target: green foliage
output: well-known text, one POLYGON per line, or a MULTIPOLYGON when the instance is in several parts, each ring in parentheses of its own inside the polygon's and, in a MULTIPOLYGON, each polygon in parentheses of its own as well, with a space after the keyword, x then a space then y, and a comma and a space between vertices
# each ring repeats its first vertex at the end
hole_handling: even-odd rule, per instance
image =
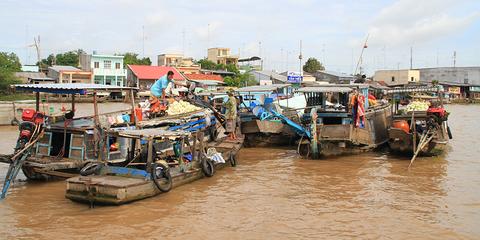
POLYGON ((9 70, 14 72, 21 71, 21 64, 18 57, 17 57, 15 53, 12 53, 0 52, 0 69, 5 70, 9 70))
POLYGON ((128 52, 124 54, 118 54, 124 56, 124 68, 128 65, 151 65, 152 62, 151 61, 149 57, 139 58, 138 59, 138 54, 129 52, 128 52))
POLYGON ((257 84, 257 83, 251 74, 247 73, 243 73, 245 74, 238 74, 233 77, 228 76, 224 78, 224 81, 227 86, 232 87, 242 87, 247 85, 248 86, 257 84))
POLYGON ((15 93, 13 94, 0 94, 0 101, 12 101, 29 100, 35 100, 35 95, 28 94, 22 93, 15 93))
POLYGON ((230 72, 232 72, 236 74, 239 74, 239 70, 236 65, 232 64, 227 64, 225 67, 226 70, 230 72))
POLYGON ((307 72, 308 73, 314 73, 318 71, 319 70, 325 70, 324 66, 315 58, 309 58, 305 63, 303 67, 303 71, 307 72))
POLYGON ((207 59, 202 59, 197 61, 197 64, 200 64, 202 69, 212 70, 216 70, 217 68, 217 64, 207 59))
POLYGON ((78 50, 74 50, 63 53, 55 54, 57 55, 50 54, 46 59, 42 59, 40 63, 36 63, 42 68, 45 68, 49 66, 56 65, 60 65, 78 67, 79 63, 79 53, 83 53, 83 50, 79 49, 78 50))
POLYGON ((439 84, 439 81, 437 80, 432 80, 432 85, 433 85, 435 86, 439 84))
POLYGON ((11 84, 16 84, 20 82, 20 80, 19 79, 15 77, 14 73, 20 71, 21 71, 21 64, 18 57, 13 53, 0 52, 0 92, 4 92, 4 93, 8 91, 11 84))

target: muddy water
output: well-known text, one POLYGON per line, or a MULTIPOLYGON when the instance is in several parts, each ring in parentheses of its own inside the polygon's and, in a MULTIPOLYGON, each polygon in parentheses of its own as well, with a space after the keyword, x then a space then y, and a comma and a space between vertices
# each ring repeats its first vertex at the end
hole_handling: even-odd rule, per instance
MULTIPOLYGON (((65 182, 33 183, 18 182, 7 199, 0 203, 0 238, 51 239, 83 239, 90 237, 97 239, 131 239, 135 238, 156 239, 285 239, 298 238, 327 239, 480 239, 480 205, 480 136, 480 128, 476 125, 480 117, 480 106, 448 105, 452 114, 450 123, 455 139, 451 141, 449 150, 444 156, 435 158, 419 158, 411 170, 407 172, 408 160, 392 156, 382 151, 347 157, 316 161, 298 159, 294 151, 285 149, 243 149, 239 156, 239 165, 235 168, 227 168, 216 173, 215 177, 200 180, 173 190, 170 193, 118 207, 99 207, 92 209, 64 198, 65 182)), ((1 128, 5 140, 0 143, 3 151, 12 146, 16 132, 9 128, 1 128)))

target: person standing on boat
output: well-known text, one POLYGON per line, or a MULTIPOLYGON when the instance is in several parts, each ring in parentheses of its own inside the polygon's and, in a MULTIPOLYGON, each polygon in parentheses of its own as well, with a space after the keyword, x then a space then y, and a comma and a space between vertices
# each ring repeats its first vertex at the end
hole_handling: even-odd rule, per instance
POLYGON ((165 75, 161 77, 151 86, 150 91, 152 95, 158 98, 160 98, 165 99, 166 95, 167 94, 171 94, 174 85, 186 86, 188 84, 178 82, 173 79, 174 75, 174 71, 167 71, 169 72, 165 75))
POLYGON ((236 130, 237 110, 237 102, 235 96, 234 98, 233 90, 231 90, 227 92, 228 96, 228 101, 223 105, 227 108, 226 109, 225 115, 227 120, 226 125, 226 132, 228 132, 229 139, 233 140, 237 139, 236 134, 236 130))

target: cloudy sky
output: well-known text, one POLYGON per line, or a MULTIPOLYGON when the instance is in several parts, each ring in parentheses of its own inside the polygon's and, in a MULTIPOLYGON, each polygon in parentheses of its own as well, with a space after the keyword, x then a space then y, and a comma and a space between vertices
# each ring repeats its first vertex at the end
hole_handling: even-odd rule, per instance
POLYGON ((367 73, 384 68, 396 69, 410 67, 410 49, 413 48, 413 67, 453 66, 453 51, 457 53, 457 66, 480 66, 480 0, 439 0, 361 1, 271 0, 260 1, 248 0, 225 1, 215 0, 188 1, 184 0, 167 1, 159 0, 48 0, 0 0, 0 21, 3 25, 0 40, 0 51, 16 52, 24 64, 33 64, 37 57, 33 48, 25 47, 33 42, 33 37, 40 35, 42 56, 80 48, 90 52, 95 51, 106 54, 126 52, 135 52, 150 57, 156 65, 156 55, 163 53, 183 53, 197 59, 205 57, 207 47, 230 47, 233 53, 245 57, 259 55, 264 59, 265 68, 281 70, 299 70, 299 46, 302 39, 304 59, 315 56, 330 70, 352 73, 358 60, 363 43, 368 35, 368 46, 365 50, 362 65, 367 73))

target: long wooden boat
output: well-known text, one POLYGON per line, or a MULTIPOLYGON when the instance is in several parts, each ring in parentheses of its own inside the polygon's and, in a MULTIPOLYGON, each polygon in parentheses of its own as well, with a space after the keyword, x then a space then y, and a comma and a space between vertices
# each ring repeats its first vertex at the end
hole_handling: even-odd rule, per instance
MULTIPOLYGON (((133 144, 126 141, 116 142, 106 137, 105 129, 124 129, 158 127, 168 128, 190 122, 191 126, 187 124, 187 128, 191 130, 205 122, 207 111, 198 111, 174 116, 162 117, 161 121, 154 119, 143 121, 139 121, 137 114, 134 114, 135 105, 133 92, 137 89, 94 84, 23 84, 15 86, 16 90, 34 92, 36 96, 36 109, 24 109, 24 121, 19 124, 19 137, 13 154, 0 156, 1 161, 10 164, 1 197, 5 196, 10 185, 21 169, 29 180, 43 180, 57 178, 67 178, 77 175, 84 166, 90 163, 113 158, 119 155, 124 156, 131 155, 131 149, 133 144), (132 109, 123 111, 99 114, 97 101, 93 100, 94 116, 74 118, 76 97, 78 95, 92 94, 95 100, 97 91, 129 91, 132 109), (71 110, 63 116, 46 116, 40 111, 40 93, 51 93, 71 95, 71 110), (112 149, 111 145, 118 145, 112 149)), ((216 122, 212 115, 209 122, 210 129, 215 128, 216 122)))
MULTIPOLYGON (((236 155, 243 143, 243 139, 235 140, 229 140, 225 138, 203 145, 203 131, 193 134, 183 131, 164 131, 156 129, 145 129, 143 130, 130 130, 117 132, 116 136, 132 138, 147 141, 143 149, 147 158, 145 162, 130 161, 125 167, 103 166, 98 169, 96 174, 89 176, 80 176, 67 179, 66 198, 76 201, 92 204, 101 204, 118 205, 154 196, 206 176, 211 177, 219 169, 227 165, 236 166, 236 155), (181 142, 179 153, 173 157, 169 151, 159 152, 155 151, 154 144, 169 142, 171 138, 177 142, 181 142), (226 161, 222 163, 216 163, 208 158, 209 154, 203 149, 214 149, 220 153, 226 161), (183 157, 186 152, 192 158, 187 162, 183 157), (186 143, 193 142, 189 147, 186 143)), ((138 152, 138 159, 142 159, 142 152, 138 152)))
POLYGON ((448 123, 448 112, 444 109, 442 95, 438 87, 420 87, 415 88, 398 88, 384 91, 386 94, 390 95, 394 103, 392 123, 388 130, 389 139, 388 144, 393 153, 410 156, 429 156, 438 155, 444 152, 449 141, 452 137, 448 123), (427 103, 431 105, 426 110, 418 111, 406 111, 407 107, 402 109, 398 103, 401 98, 407 97, 413 99, 420 99, 414 94, 421 94, 423 100, 428 99, 427 103), (424 97, 427 93, 428 98, 424 97))
POLYGON ((390 104, 379 102, 373 107, 368 103, 369 86, 360 84, 340 85, 331 84, 312 87, 299 88, 298 92, 303 93, 306 99, 306 107, 302 118, 302 122, 310 132, 310 139, 303 138, 299 145, 299 153, 303 156, 307 156, 311 158, 317 158, 337 155, 352 154, 371 150, 387 142, 388 138, 387 129, 389 125, 391 116, 391 108, 390 104), (353 104, 350 100, 355 97, 353 104))
POLYGON ((294 130, 278 117, 270 114, 271 110, 278 111, 277 107, 279 107, 278 103, 280 99, 289 95, 292 91, 291 84, 272 84, 270 85, 250 86, 237 89, 236 91, 241 98, 241 102, 239 108, 240 124, 241 132, 246 136, 245 145, 253 147, 281 146, 292 145, 298 137, 294 130))

